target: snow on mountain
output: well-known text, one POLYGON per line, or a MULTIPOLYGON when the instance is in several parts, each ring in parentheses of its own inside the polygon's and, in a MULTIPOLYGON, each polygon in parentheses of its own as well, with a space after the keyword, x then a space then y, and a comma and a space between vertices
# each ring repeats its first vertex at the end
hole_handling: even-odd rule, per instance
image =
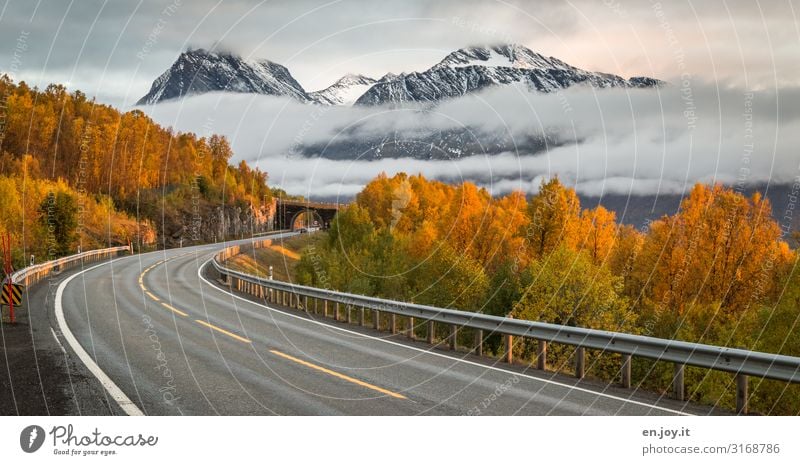
POLYGON ((170 68, 154 81, 149 92, 137 104, 151 104, 184 96, 216 91, 251 93, 291 97, 301 102, 328 105, 362 105, 399 104, 415 102, 433 102, 483 90, 491 86, 521 83, 538 92, 554 92, 576 85, 586 85, 599 88, 613 87, 646 88, 664 85, 662 81, 647 77, 633 77, 627 80, 617 75, 582 70, 553 57, 547 57, 520 45, 506 44, 487 47, 469 47, 454 51, 426 71, 396 74, 389 73, 377 80, 363 75, 347 74, 326 89, 307 93, 284 66, 265 60, 249 60, 227 53, 197 49, 182 53, 170 68))
POLYGON ((366 76, 353 74, 347 74, 325 89, 309 93, 308 96, 313 102, 326 105, 351 105, 373 85, 379 81, 366 76))
POLYGON ((553 92, 575 85, 588 85, 599 88, 614 87, 654 87, 664 83, 652 78, 638 77, 627 80, 617 75, 585 71, 570 65, 554 57, 546 57, 520 45, 509 44, 486 47, 468 47, 450 53, 443 60, 426 71, 406 74, 396 78, 378 82, 354 103, 361 105, 378 105, 388 103, 398 104, 414 102, 432 102, 447 98, 451 98, 482 90, 490 86, 524 83, 532 90, 540 92, 553 92))
POLYGON ((169 69, 153 82, 150 91, 136 103, 140 105, 156 103, 189 95, 218 91, 223 91, 283 96, 288 96, 303 102, 311 101, 302 87, 292 76, 287 68, 279 64, 266 60, 248 60, 228 53, 207 51, 202 48, 183 52, 169 69))

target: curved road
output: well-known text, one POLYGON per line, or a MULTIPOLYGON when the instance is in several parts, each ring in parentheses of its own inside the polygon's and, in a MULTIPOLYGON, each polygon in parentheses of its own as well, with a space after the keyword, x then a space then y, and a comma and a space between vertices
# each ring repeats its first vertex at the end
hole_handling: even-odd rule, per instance
MULTIPOLYGON (((133 402, 131 409, 148 415, 338 415, 417 415, 422 414, 445 415, 484 414, 499 415, 642 415, 709 414, 706 408, 630 390, 509 365, 490 359, 433 348, 423 343, 278 307, 232 294, 202 273, 203 268, 223 244, 149 253, 119 258, 75 273, 63 287, 60 302, 69 331, 107 377, 133 402)), ((107 389, 85 390, 96 398, 75 403, 90 404, 108 415, 125 413, 107 389)), ((58 338, 73 358, 75 354, 62 333, 58 338)))

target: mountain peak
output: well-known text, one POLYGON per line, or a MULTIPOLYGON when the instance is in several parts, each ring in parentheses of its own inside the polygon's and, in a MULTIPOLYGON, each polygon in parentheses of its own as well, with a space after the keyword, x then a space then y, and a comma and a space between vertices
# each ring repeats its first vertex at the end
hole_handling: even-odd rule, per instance
POLYGON ((432 102, 478 92, 491 87, 518 83, 525 85, 532 91, 547 93, 578 85, 600 88, 614 87, 639 88, 659 86, 662 82, 652 78, 638 77, 628 80, 613 74, 591 72, 574 67, 554 57, 547 57, 518 44, 495 44, 462 48, 449 54, 437 64, 423 72, 416 72, 390 79, 381 79, 357 100, 355 104, 378 105, 386 103, 399 104, 418 102, 432 102))
POLYGON ((318 91, 309 93, 309 98, 316 103, 328 105, 349 105, 356 101, 365 91, 378 81, 373 78, 358 74, 348 73, 326 88, 318 91))
POLYGON ((187 50, 180 54, 172 66, 154 81, 149 92, 138 101, 139 105, 156 103, 191 95, 217 91, 222 91, 282 96, 288 96, 303 102, 309 101, 308 96, 301 86, 284 66, 267 60, 252 61, 226 51, 211 51, 201 48, 187 50))
POLYGON ((447 55, 436 67, 462 67, 471 66, 502 67, 524 69, 575 69, 560 60, 537 53, 522 45, 510 43, 511 44, 497 44, 481 46, 472 46, 459 49, 447 55))

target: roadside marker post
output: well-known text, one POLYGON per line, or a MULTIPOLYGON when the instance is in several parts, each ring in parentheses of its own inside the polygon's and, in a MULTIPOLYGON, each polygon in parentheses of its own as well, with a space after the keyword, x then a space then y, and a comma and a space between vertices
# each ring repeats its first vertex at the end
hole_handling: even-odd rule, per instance
POLYGON ((5 301, 9 308, 9 320, 11 324, 15 324, 14 303, 15 289, 19 291, 19 296, 21 299, 21 290, 15 288, 11 278, 12 267, 11 258, 11 241, 10 234, 8 231, 3 241, 4 262, 5 280, 2 291, 2 299, 0 302, 5 301))

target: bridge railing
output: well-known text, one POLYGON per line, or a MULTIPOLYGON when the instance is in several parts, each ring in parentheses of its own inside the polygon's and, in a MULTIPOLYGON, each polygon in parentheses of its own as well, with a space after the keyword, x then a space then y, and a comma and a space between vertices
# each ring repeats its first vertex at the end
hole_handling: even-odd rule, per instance
POLYGON ((52 274, 59 272, 77 265, 98 261, 116 256, 126 251, 131 252, 130 246, 120 246, 108 248, 88 251, 26 267, 11 274, 12 282, 16 284, 31 285, 39 281, 52 274))
POLYGON ((631 388, 631 357, 674 363, 672 398, 684 401, 684 372, 686 366, 700 367, 734 374, 736 379, 736 411, 743 414, 748 410, 748 376, 794 383, 800 382, 800 358, 796 357, 623 333, 544 323, 396 301, 305 286, 258 277, 225 267, 223 262, 232 255, 223 251, 212 260, 212 264, 221 279, 232 289, 255 296, 268 302, 328 316, 330 309, 335 320, 342 320, 342 310, 348 323, 353 323, 353 311, 357 312, 357 324, 366 325, 366 312, 371 312, 372 325, 378 330, 387 329, 394 334, 398 333, 396 316, 407 317, 406 334, 414 339, 415 319, 424 322, 427 327, 427 342, 434 343, 436 324, 449 326, 449 347, 455 350, 459 328, 470 328, 475 331, 474 345, 470 350, 482 356, 484 335, 500 334, 504 340, 503 357, 510 364, 513 360, 513 337, 531 338, 537 342, 536 367, 545 371, 548 343, 564 344, 575 347, 575 376, 583 379, 585 372, 585 349, 595 349, 608 353, 621 354, 621 386, 631 388), (389 314, 388 328, 381 328, 381 313, 389 314))

